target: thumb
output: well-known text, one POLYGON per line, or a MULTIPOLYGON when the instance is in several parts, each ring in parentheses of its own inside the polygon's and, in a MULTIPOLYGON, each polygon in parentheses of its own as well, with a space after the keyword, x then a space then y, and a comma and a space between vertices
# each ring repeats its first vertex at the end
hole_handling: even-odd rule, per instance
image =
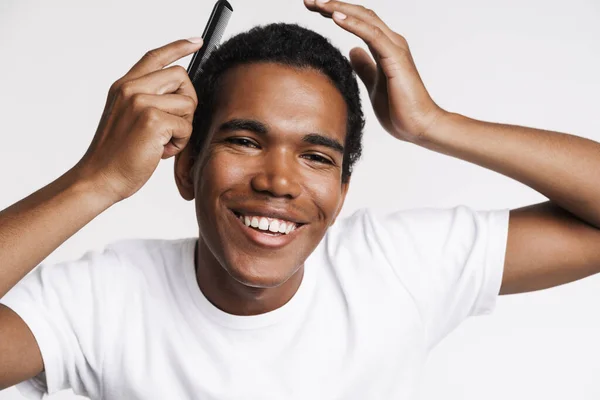
POLYGON ((365 50, 357 46, 350 51, 350 61, 353 68, 366 87, 370 94, 376 82, 377 68, 376 64, 365 50))

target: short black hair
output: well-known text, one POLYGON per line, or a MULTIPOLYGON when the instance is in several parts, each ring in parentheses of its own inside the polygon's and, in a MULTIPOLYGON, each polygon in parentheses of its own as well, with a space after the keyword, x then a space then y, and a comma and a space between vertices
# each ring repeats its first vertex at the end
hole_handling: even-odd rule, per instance
POLYGON ((205 62, 202 73, 198 77, 195 85, 198 98, 198 105, 194 117, 193 131, 190 142, 193 157, 197 156, 203 147, 214 111, 220 79, 229 68, 244 64, 270 62, 300 68, 310 68, 320 72, 327 76, 342 95, 347 105, 347 129, 342 170, 342 182, 347 183, 351 175, 353 166, 362 154, 362 133, 365 124, 357 80, 349 60, 323 36, 313 31, 295 24, 275 23, 267 25, 254 27, 248 31, 235 35, 214 50, 205 62))

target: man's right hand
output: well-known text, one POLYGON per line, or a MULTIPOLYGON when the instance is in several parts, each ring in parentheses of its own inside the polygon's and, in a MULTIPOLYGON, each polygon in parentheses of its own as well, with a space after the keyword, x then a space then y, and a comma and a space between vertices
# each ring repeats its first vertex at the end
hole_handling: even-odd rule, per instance
POLYGON ((90 147, 75 168, 80 176, 92 182, 95 187, 115 203, 133 195, 148 181, 161 159, 167 159, 184 149, 191 135, 193 116, 198 102, 195 90, 184 67, 179 66, 165 67, 173 62, 198 50, 202 44, 186 40, 179 40, 163 47, 149 51, 121 78, 112 85, 109 91, 104 112, 90 147))
MULTIPOLYGON (((76 166, 51 183, 0 212, 0 298, 6 295, 10 289, 68 238, 113 204, 134 194, 150 177, 161 159, 170 157, 182 150, 188 142, 192 129, 192 122, 197 103, 196 93, 185 69, 178 66, 162 69, 175 61, 198 50, 202 44, 181 40, 147 53, 125 76, 115 82, 110 89, 105 109, 95 136, 87 152, 76 166)), ((0 305, 0 390, 39 374, 44 368, 42 357, 35 338, 22 318, 7 307, 0 305)))

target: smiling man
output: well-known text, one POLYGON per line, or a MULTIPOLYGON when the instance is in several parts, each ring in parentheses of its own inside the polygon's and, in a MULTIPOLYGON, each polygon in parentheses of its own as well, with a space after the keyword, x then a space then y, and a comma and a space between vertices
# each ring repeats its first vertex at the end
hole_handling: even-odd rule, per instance
POLYGON ((419 77, 404 38, 387 27, 372 10, 340 2, 317 3, 306 1, 307 8, 328 17, 367 43, 374 60, 363 49, 352 50, 350 63, 324 37, 296 25, 278 24, 259 27, 231 38, 209 57, 196 93, 183 67, 164 67, 201 47, 199 39, 181 40, 150 52, 111 87, 103 116, 89 149, 78 164, 54 182, 0 213, 0 389, 19 383, 22 392, 35 398, 67 388, 92 398, 127 399, 405 399, 414 396, 428 352, 466 317, 491 312, 499 293, 515 293, 551 287, 596 273, 600 268, 600 185, 589 184, 600 167, 600 144, 571 135, 478 121, 442 110, 431 99, 419 77), (364 122, 354 70, 366 86, 379 122, 394 138, 475 163, 511 177, 545 194, 551 201, 516 210, 475 211, 469 208, 401 210, 385 216, 363 209, 336 221, 348 190, 353 166, 360 155, 364 122), (113 243, 101 252, 88 252, 80 259, 34 269, 48 254, 104 210, 134 194, 149 179, 161 159, 176 155, 175 180, 183 198, 195 201, 199 237, 176 240, 130 240, 113 243))
POLYGON ((298 27, 280 24, 242 34, 226 43, 204 67, 205 77, 200 83, 200 103, 196 117, 199 122, 190 145, 177 158, 177 180, 182 196, 189 200, 195 198, 199 226, 203 240, 199 241, 198 257, 204 264, 198 269, 200 289, 220 308, 236 314, 258 314, 280 307, 292 297, 301 282, 303 262, 317 246, 341 209, 348 187, 350 161, 359 153, 363 122, 357 86, 350 67, 336 50, 320 35, 298 27), (247 292, 248 288, 272 288, 265 290, 247 292), (220 287, 210 282, 225 282, 227 287, 220 287))

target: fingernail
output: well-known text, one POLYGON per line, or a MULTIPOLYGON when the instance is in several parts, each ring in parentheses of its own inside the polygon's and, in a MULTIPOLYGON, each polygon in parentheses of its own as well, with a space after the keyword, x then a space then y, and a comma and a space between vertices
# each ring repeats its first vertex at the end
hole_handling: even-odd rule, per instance
POLYGON ((330 1, 331 0, 317 0, 318 3, 323 4, 324 4, 330 1))
POLYGON ((203 43, 203 41, 202 37, 191 37, 187 39, 189 41, 193 43, 203 43))
POLYGON ((339 20, 343 20, 347 18, 348 17, 344 14, 340 12, 336 11, 334 11, 332 15, 333 18, 339 20))

